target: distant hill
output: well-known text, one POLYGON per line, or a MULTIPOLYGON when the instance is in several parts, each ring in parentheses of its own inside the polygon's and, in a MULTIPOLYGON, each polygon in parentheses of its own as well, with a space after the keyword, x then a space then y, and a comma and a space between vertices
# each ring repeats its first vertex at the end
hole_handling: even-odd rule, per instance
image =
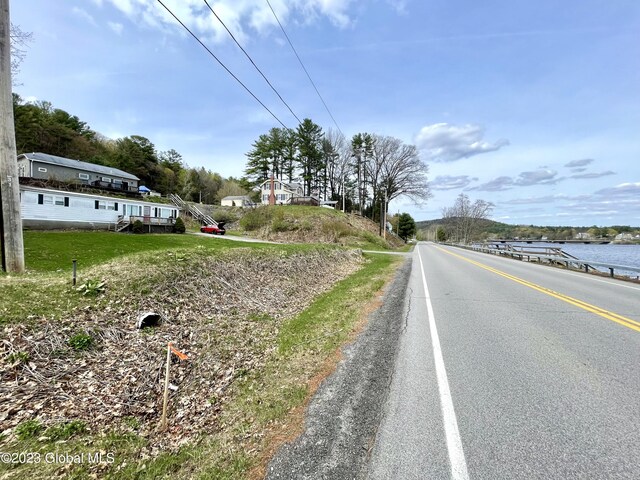
MULTIPOLYGON (((480 221, 474 236, 479 239, 486 238, 540 238, 545 237, 551 239, 565 239, 574 238, 577 233, 582 233, 587 232, 597 238, 612 238, 619 233, 635 233, 640 231, 640 227, 635 227, 615 225, 610 227, 593 227, 585 226, 581 227, 563 226, 549 226, 517 225, 507 224, 487 219, 480 221)), ((446 231, 448 227, 453 226, 453 219, 448 219, 443 218, 439 219, 416 222, 416 226, 419 231, 429 232, 439 226, 443 227, 446 231)))
MULTIPOLYGON (((442 219, 428 220, 424 221, 416 222, 416 227, 418 230, 427 229, 433 226, 448 226, 452 224, 452 219, 446 218, 440 218, 442 219)), ((515 227, 511 225, 487 219, 479 222, 480 229, 486 231, 493 230, 491 229, 500 230, 504 230, 515 227)))

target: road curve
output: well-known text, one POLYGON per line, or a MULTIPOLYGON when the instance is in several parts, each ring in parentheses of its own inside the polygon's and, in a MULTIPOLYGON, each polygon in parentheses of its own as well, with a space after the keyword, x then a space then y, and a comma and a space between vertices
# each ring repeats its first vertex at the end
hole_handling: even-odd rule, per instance
POLYGON ((518 478, 563 479, 584 478, 613 479, 640 478, 640 457, 637 452, 640 441, 640 287, 615 280, 595 277, 433 244, 419 244, 414 251, 405 328, 402 334, 385 410, 365 476, 374 479, 505 479, 518 478))

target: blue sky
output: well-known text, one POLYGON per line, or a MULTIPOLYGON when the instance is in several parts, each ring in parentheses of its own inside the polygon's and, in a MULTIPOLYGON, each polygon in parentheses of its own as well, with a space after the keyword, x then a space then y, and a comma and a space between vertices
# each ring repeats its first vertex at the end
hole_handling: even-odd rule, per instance
MULTIPOLYGON (((460 192, 495 203, 492 218, 509 223, 548 225, 640 225, 640 3, 636 0, 497 1, 447 0, 271 0, 273 6, 340 127, 348 137, 363 131, 393 136, 417 145, 429 168, 433 198, 421 206, 402 200, 392 203, 391 211, 408 211, 417 220, 439 218, 443 207, 450 206, 460 192)), ((12 0, 12 22, 35 35, 14 90, 26 99, 47 100, 87 122, 93 129, 111 138, 135 134, 148 137, 159 150, 176 149, 190 166, 203 166, 226 176, 241 176, 252 141, 278 124, 153 0, 12 0)), ((310 117, 325 129, 336 128, 291 51, 264 0, 209 1, 299 117, 310 117)), ((286 125, 294 127, 296 122, 200 0, 164 1, 286 125)))

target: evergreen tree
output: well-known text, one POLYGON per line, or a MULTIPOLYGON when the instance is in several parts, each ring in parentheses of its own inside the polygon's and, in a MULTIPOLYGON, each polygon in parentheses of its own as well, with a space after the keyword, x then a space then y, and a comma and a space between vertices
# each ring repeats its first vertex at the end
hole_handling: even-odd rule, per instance
POLYGON ((320 173, 324 170, 324 164, 321 144, 323 136, 322 128, 306 117, 298 127, 296 133, 298 150, 296 160, 302 174, 305 195, 311 195, 313 187, 318 188, 319 184, 318 178, 320 173))
POLYGON ((412 237, 416 232, 416 227, 414 219, 407 213, 402 213, 399 218, 398 235, 406 242, 408 238, 412 237))

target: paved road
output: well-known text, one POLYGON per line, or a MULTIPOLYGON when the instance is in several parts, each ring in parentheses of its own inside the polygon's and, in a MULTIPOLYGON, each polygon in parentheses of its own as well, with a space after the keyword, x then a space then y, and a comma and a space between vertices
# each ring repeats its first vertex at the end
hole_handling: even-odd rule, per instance
POLYGON ((640 479, 640 288, 636 285, 430 244, 420 244, 413 253, 413 263, 407 291, 406 324, 401 336, 393 376, 366 476, 373 479, 581 479, 640 479))
POLYGON ((199 236, 203 236, 218 239, 223 239, 242 242, 251 243, 277 244, 279 243, 277 242, 270 241, 258 239, 246 236, 239 236, 227 234, 223 235, 214 235, 206 233, 196 232, 192 232, 191 234, 199 236))

